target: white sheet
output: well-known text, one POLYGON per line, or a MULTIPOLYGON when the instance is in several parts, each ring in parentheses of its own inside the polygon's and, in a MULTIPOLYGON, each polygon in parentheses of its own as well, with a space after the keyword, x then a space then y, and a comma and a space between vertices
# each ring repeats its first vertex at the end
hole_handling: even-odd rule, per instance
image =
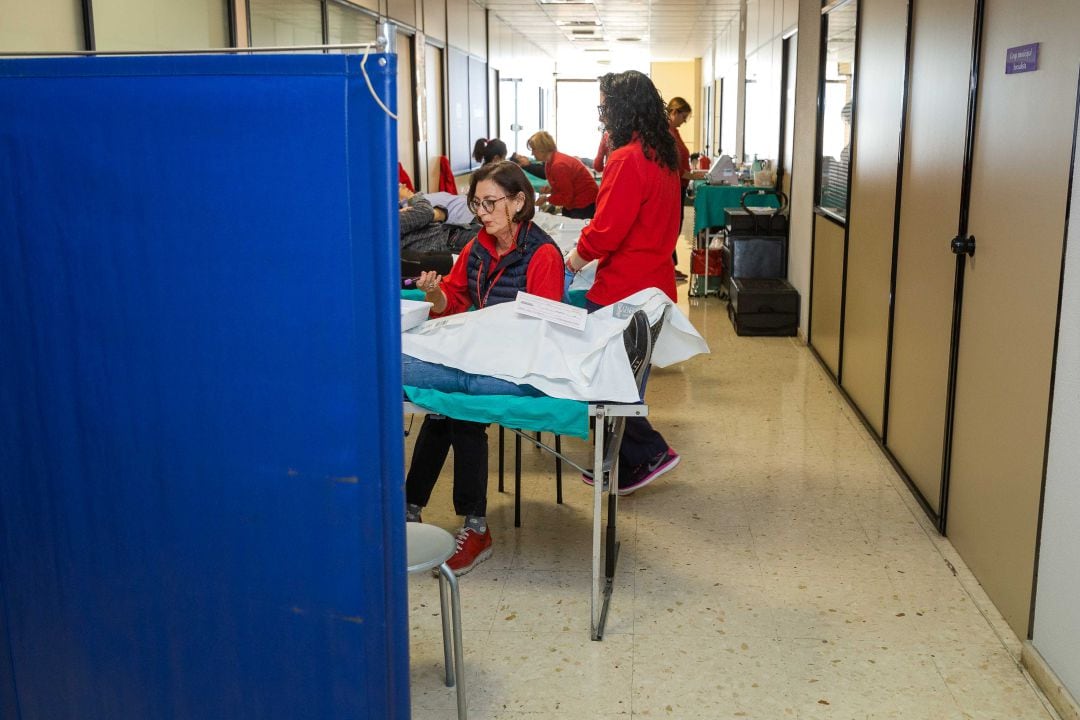
POLYGON ((577 243, 583 228, 589 223, 589 219, 578 219, 542 212, 538 212, 534 215, 533 222, 547 232, 560 248, 561 253, 565 256, 577 243))
POLYGON ((634 311, 643 308, 652 324, 670 307, 652 357, 652 363, 663 368, 709 350, 707 345, 686 317, 662 291, 652 287, 589 315, 585 330, 581 332, 517 313, 515 303, 503 303, 476 311, 428 321, 402 334, 402 352, 410 356, 477 374, 488 375, 519 384, 528 384, 553 397, 587 401, 638 402, 638 392, 625 351, 622 335, 634 311))

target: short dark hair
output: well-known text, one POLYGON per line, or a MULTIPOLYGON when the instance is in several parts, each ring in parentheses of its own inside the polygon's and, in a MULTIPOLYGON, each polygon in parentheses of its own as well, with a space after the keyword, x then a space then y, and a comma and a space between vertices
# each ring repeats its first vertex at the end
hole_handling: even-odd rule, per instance
POLYGON ((484 165, 472 174, 467 197, 470 204, 474 202, 477 184, 484 180, 490 180, 494 182, 505 192, 507 197, 513 197, 520 193, 524 198, 524 206, 513 217, 513 221, 519 223, 532 220, 535 213, 535 206, 534 189, 519 165, 511 161, 505 160, 484 165))

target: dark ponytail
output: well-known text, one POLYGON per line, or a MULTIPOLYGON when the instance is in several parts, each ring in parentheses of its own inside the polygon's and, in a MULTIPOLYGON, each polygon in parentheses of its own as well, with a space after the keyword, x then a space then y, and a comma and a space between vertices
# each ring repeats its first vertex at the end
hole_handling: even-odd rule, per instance
POLYGON ((491 162, 496 158, 506 159, 508 154, 506 144, 502 141, 496 138, 488 139, 481 138, 475 142, 472 158, 483 165, 491 162))

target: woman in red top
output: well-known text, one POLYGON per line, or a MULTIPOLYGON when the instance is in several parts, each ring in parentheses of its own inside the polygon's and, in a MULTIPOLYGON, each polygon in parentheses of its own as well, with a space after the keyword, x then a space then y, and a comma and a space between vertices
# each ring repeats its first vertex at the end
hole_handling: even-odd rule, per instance
MULTIPOLYGON (((421 273, 416 286, 425 292, 425 299, 433 304, 432 315, 446 315, 514 300, 519 290, 557 301, 563 297, 563 262, 557 244, 540 228, 531 222, 534 212, 533 190, 520 167, 507 160, 486 164, 473 174, 467 202, 484 226, 475 239, 466 246, 446 278, 433 271, 421 273)), ((487 424, 427 415, 419 431, 406 481, 406 520, 419 522, 421 509, 427 504, 451 447, 454 451, 454 511, 466 518, 458 534, 456 553, 446 562, 456 575, 463 575, 491 555, 492 539, 486 523, 486 500, 488 476, 487 424)), ((452 392, 483 394, 541 394, 526 386, 518 386, 495 378, 471 375, 455 369, 403 356, 403 384, 452 392)))
MULTIPOLYGON (((690 105, 684 98, 676 96, 669 101, 666 107, 672 134, 675 140, 678 157, 678 169, 682 194, 682 199, 686 198, 690 180, 704 177, 704 173, 694 173, 690 164, 690 153, 678 130, 686 121, 692 113, 692 109, 690 105)), ((676 277, 682 281, 686 278, 685 274, 675 270, 676 277)), ((683 223, 680 214, 679 233, 681 234, 683 223)), ((677 264, 677 253, 673 252, 672 260, 677 264)))
POLYGON ((545 173, 548 184, 540 190, 541 194, 538 203, 546 202, 563 208, 563 215, 575 218, 593 218, 596 209, 597 187, 596 182, 586 166, 578 158, 566 155, 558 151, 553 137, 545 131, 539 131, 531 136, 526 144, 537 159, 545 164, 545 173))
MULTIPOLYGON (((617 74, 610 73, 600 78, 600 119, 604 122, 612 150, 604 171, 594 219, 582 231, 576 248, 567 255, 566 266, 575 273, 590 260, 599 260, 594 284, 585 297, 590 311, 621 300, 639 290, 655 287, 677 300, 672 260, 682 211, 678 169, 679 161, 663 101, 650 79, 638 71, 629 71, 617 74)), ((677 465, 679 456, 644 418, 627 418, 620 454, 618 494, 626 496, 677 465)))

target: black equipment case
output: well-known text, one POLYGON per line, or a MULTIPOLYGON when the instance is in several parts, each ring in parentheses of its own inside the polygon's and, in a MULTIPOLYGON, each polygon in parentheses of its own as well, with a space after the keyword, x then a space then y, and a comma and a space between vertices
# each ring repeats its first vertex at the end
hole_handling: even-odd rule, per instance
POLYGON ((725 209, 729 221, 722 253, 722 284, 731 295, 731 277, 759 278, 786 278, 787 260, 787 198, 782 192, 759 190, 745 193, 740 200, 741 207, 725 209), (780 208, 747 207, 746 197, 756 195, 770 194, 778 196, 780 208))
POLYGON ((736 277, 731 280, 728 313, 738 336, 796 336, 799 323, 799 294, 786 280, 775 278, 748 278, 736 277))

